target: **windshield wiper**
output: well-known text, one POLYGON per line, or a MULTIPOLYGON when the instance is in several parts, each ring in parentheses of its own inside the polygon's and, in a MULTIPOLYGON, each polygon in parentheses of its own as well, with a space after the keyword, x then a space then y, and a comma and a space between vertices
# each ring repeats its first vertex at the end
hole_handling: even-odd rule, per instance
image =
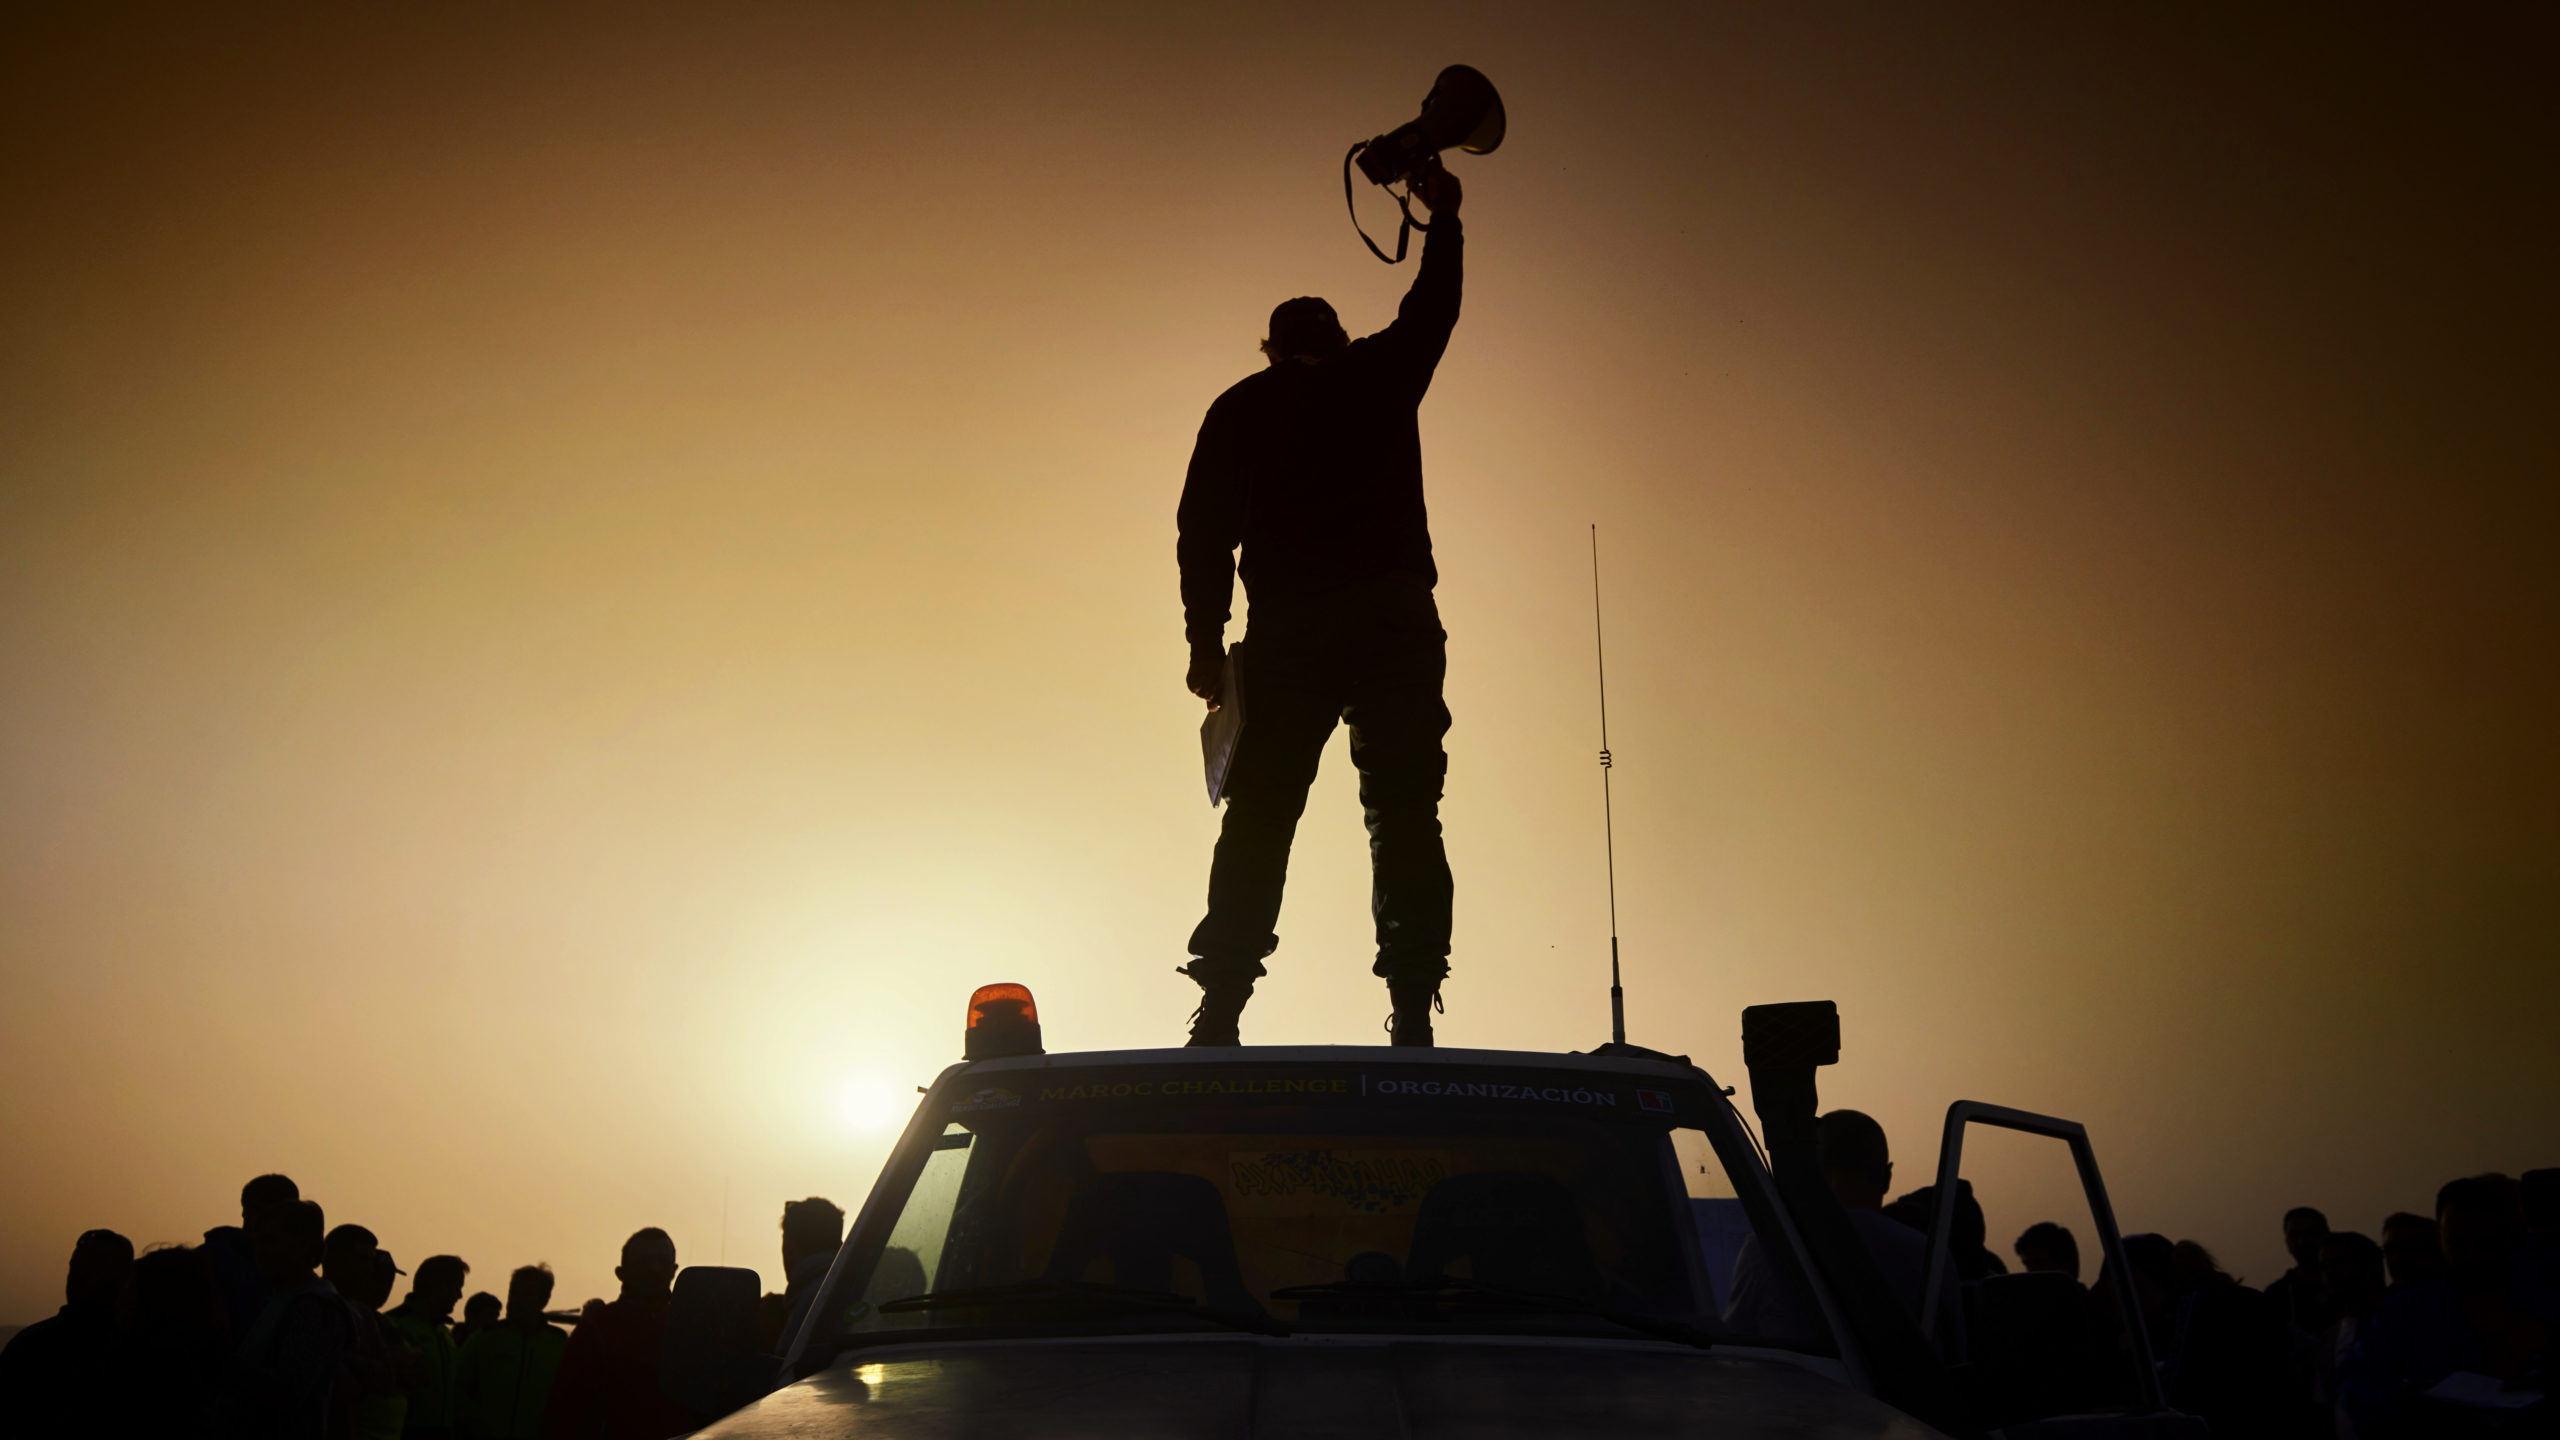
POLYGON ((1341 1281, 1285 1287, 1268 1293, 1273 1300, 1389 1298, 1479 1298, 1527 1309, 1580 1315, 1604 1320, 1638 1332, 1703 1349, 1712 1348, 1708 1333, 1681 1321, 1629 1312, 1574 1296, 1492 1284, 1459 1277, 1445 1276, 1427 1280, 1380 1282, 1341 1281))
POLYGON ((1232 1315, 1205 1307, 1191 1297, 1165 1291, 1127 1288, 1088 1282, 1039 1278, 1002 1285, 935 1290, 882 1302, 875 1308, 882 1313, 915 1313, 947 1308, 1061 1304, 1104 1304, 1128 1309, 1173 1312, 1254 1333, 1280 1335, 1288 1332, 1268 1320, 1232 1315))

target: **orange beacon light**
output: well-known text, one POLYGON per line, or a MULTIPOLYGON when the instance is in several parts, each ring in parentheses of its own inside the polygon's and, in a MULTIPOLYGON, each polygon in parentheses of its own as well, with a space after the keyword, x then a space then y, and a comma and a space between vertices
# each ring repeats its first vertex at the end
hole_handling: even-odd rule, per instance
POLYGON ((970 1061, 1044 1053, 1035 1000, 1028 987, 1015 983, 999 983, 979 987, 970 997, 964 1042, 964 1058, 970 1061))

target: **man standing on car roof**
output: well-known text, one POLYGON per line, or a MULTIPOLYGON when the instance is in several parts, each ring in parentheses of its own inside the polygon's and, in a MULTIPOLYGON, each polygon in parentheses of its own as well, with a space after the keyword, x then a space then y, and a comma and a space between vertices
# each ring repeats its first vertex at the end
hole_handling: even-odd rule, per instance
POLYGON ((1178 513, 1181 586, 1190 649, 1187 688, 1217 709, 1234 580, 1240 572, 1252 607, 1239 665, 1246 720, 1224 785, 1227 810, 1211 868, 1207 915, 1191 935, 1186 973, 1204 992, 1188 1041, 1195 1046, 1238 1045, 1238 1018, 1273 951, 1290 846, 1324 745, 1337 722, 1346 722, 1371 846, 1378 974, 1389 982, 1392 1044, 1428 1047, 1449 951, 1452 885, 1437 813, 1446 767, 1445 642, 1432 592, 1437 580, 1423 493, 1417 411, 1459 316, 1463 254, 1459 182, 1435 165, 1414 187, 1433 216, 1416 278, 1391 326, 1352 342, 1327 301, 1305 296, 1277 306, 1262 348, 1270 363, 1217 398, 1200 429, 1178 513))

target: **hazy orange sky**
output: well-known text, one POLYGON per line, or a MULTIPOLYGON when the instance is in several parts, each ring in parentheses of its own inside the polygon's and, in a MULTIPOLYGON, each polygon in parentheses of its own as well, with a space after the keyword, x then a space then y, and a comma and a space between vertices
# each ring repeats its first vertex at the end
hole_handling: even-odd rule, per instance
MULTIPOLYGON (((1411 276, 1370 260, 1340 210, 1342 149, 1408 117, 1441 64, 1479 65, 1510 101, 1504 149, 1469 160, 1467 310, 1421 422, 1451 649, 1449 834, 1460 908, 1444 1043, 1572 1049, 1606 1038, 1606 934, 1584 526, 1602 527, 1630 1036, 1740 1081, 1737 1010, 1756 1001, 1835 997, 1848 1046, 1823 1095, 1879 1115, 1916 1185, 1947 1101, 1978 1097, 2086 1120, 2128 1226, 2199 1238, 2255 1282, 2277 1273, 2279 1212, 2305 1202, 2366 1231, 2456 1173, 2560 1164, 2560 504, 2560 106, 2547 8, 2321 13, 2139 6, 1444 8, 541 7, 429 4, 325 9, 16 7, 0 48, 0 1322, 49 1313, 78 1230, 176 1242, 235 1216, 240 1181, 277 1168, 402 1257, 461 1253, 481 1289, 537 1258, 560 1270, 562 1304, 606 1294, 620 1237, 663 1224, 689 1260, 774 1264, 784 1197, 861 1198, 917 1086, 954 1058, 971 986, 1026 981, 1059 1050, 1173 1043, 1196 994, 1176 975, 1210 853, 1173 567, 1173 504, 1202 409, 1249 369, 1271 304, 1314 292, 1373 330, 1411 276)), ((1280 952, 1245 1025, 1258 1042, 1374 1042, 1386 1005, 1367 967, 1365 848, 1338 740, 1302 830, 1280 952)), ((1995 1242, 2066 1208, 2068 1164, 2023 1141, 1980 1152, 1995 1242)))

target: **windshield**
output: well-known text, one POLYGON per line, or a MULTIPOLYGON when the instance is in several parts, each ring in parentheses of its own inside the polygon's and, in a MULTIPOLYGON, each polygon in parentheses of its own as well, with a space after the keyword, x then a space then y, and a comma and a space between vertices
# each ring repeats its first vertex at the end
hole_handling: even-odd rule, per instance
MULTIPOLYGON (((1702 1341, 1719 1308, 1691 1196, 1720 1162, 1693 1127, 1722 1099, 1702 1084, 1522 1068, 1223 1066, 1002 1071, 950 1098, 940 1136, 883 1181, 906 1189, 885 1236, 871 1230, 829 1293, 804 1360, 819 1360, 841 1344, 933 1331, 1052 1333, 1217 1329, 1616 1334, 1702 1341)), ((1737 1193, 1719 1172, 1702 1193, 1737 1193)))

